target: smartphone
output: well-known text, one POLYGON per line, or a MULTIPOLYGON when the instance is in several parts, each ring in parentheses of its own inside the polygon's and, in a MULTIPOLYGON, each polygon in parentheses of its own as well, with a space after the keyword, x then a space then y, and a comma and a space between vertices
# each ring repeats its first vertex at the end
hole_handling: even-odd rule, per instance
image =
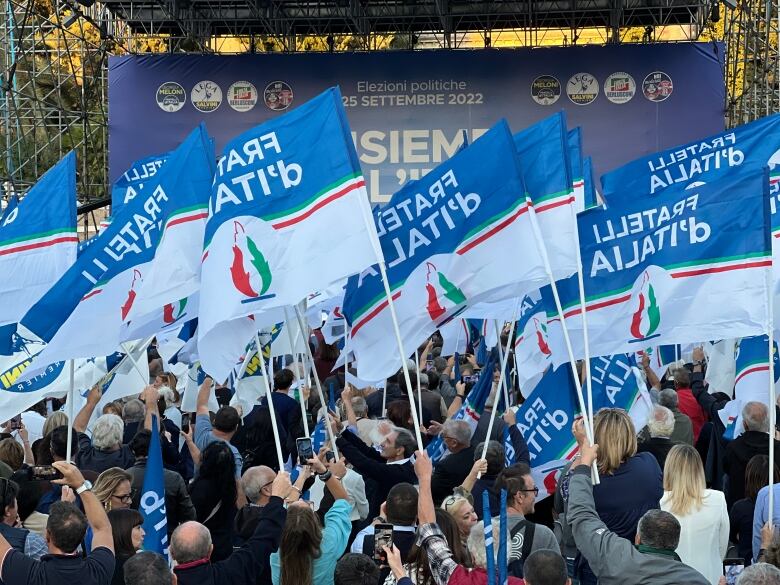
POLYGON ((191 422, 191 418, 189 414, 184 414, 182 418, 181 429, 181 431, 188 434, 190 430, 191 422))
POLYGON ((61 479, 63 476, 61 472, 52 466, 48 465, 32 466, 31 479, 34 480, 47 480, 61 479))
POLYGON ((22 420, 21 414, 20 414, 13 417, 9 420, 9 430, 17 430, 21 428, 22 420))
POLYGON ((374 560, 386 565, 387 556, 383 548, 385 545, 390 549, 393 545, 393 524, 376 524, 374 530, 374 560))
POLYGON ((737 578, 745 568, 745 561, 741 558, 728 558, 723 560, 723 575, 725 576, 727 585, 736 585, 737 578))
POLYGON ((296 443, 298 455, 300 461, 305 462, 313 458, 314 457, 312 441, 310 437, 304 437, 296 439, 296 443))
POLYGON ((329 462, 335 462, 336 458, 334 452, 329 450, 330 451, 326 451, 326 461, 329 462))

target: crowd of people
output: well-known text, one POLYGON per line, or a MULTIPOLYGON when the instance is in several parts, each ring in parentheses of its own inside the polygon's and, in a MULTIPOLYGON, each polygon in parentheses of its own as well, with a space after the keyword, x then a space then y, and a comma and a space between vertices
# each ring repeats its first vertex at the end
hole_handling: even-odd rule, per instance
MULTIPOLYGON (((473 355, 441 357, 441 340, 433 337, 410 364, 410 388, 401 372, 379 389, 358 389, 345 382, 344 368, 335 368, 339 352, 315 330, 309 341, 315 356, 312 366, 330 397, 324 401, 300 381, 307 377, 300 364, 276 363, 271 392, 246 411, 232 401, 232 390, 207 378, 198 389, 195 413, 182 412, 178 380, 150 350, 150 384, 135 396, 107 403, 96 385, 70 425, 57 400, 42 402, 4 426, 0 449, 0 582, 9 585, 77 583, 83 585, 491 585, 498 552, 506 550, 507 582, 514 585, 623 584, 780 585, 780 538, 772 526, 780 521, 779 503, 770 519, 769 445, 775 434, 766 404, 752 401, 742 405, 740 433, 728 433, 719 414, 731 397, 708 391, 704 355, 697 349, 690 363, 677 363, 660 379, 646 361, 640 365, 653 404, 645 426, 637 428, 626 410, 610 408, 597 411, 592 422, 593 444, 588 440, 584 421, 578 417, 570 429, 579 451, 558 475, 554 495, 542 499, 528 448, 510 407, 490 422, 499 380, 498 366, 481 367, 473 355), (168 537, 167 557, 144 550, 144 519, 140 504, 155 425, 159 425, 168 537), (494 387, 478 423, 456 416, 472 387, 474 375, 490 376, 494 387), (297 443, 326 416, 331 426, 320 449, 305 454, 297 443), (439 436, 448 453, 435 463, 416 441, 416 421, 426 444, 439 436), (505 429, 511 439, 515 463, 506 465, 505 429), (486 531, 484 498, 492 520, 486 531), (220 405, 215 412, 208 407, 215 394, 220 405), (506 535, 497 518, 506 512, 506 535), (279 465, 276 433, 285 465, 279 465)), ((510 403, 519 404, 525 399, 510 374, 510 403)), ((775 503, 780 499, 780 472, 775 465, 772 478, 775 503)))

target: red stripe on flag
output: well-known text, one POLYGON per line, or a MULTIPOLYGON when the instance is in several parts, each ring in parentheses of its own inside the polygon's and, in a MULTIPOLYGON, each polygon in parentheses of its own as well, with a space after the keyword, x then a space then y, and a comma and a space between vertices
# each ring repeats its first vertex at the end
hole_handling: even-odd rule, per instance
POLYGON ((761 365, 750 368, 741 373, 735 380, 735 384, 741 380, 741 379, 749 374, 762 371, 769 371, 769 367, 767 363, 766 365, 761 365))
POLYGON ((462 255, 475 247, 505 228, 522 214, 528 211, 528 206, 524 204, 519 210, 502 221, 493 228, 478 238, 465 245, 464 247, 456 251, 457 255, 462 255))
MULTIPOLYGON (((370 312, 361 320, 356 324, 352 327, 351 333, 353 337, 360 329, 364 325, 383 310, 384 308, 388 306, 388 301, 386 300, 381 303, 374 309, 370 312)), ((402 291, 398 291, 391 296, 394 301, 400 297, 402 291)))
POLYGON ((71 235, 67 236, 64 236, 44 242, 40 242, 32 244, 18 246, 16 247, 4 250, 0 250, 0 256, 16 253, 33 249, 38 249, 60 243, 73 242, 78 242, 78 237, 75 235, 71 235))
POLYGON ((748 268, 761 267, 770 267, 772 263, 771 259, 766 259, 733 266, 721 266, 706 268, 702 268, 680 272, 670 274, 674 278, 680 278, 705 274, 710 274, 748 268))
POLYGON ((97 289, 90 292, 80 299, 83 301, 102 292, 102 289, 97 289))
POLYGON ((318 202, 310 209, 301 215, 278 223, 272 223, 272 227, 275 229, 281 229, 300 222, 311 216, 313 213, 332 202, 346 195, 352 191, 365 186, 365 182, 362 178, 360 181, 348 186, 337 192, 318 202))
MULTIPOLYGON (((588 311, 596 310, 602 308, 614 305, 628 301, 631 297, 630 293, 625 295, 590 305, 586 305, 588 311)), ((569 314, 564 314, 565 316, 569 316, 581 313, 579 308, 573 311, 569 314)))
POLYGON ((543 204, 535 208, 536 212, 542 212, 562 206, 571 204, 576 200, 573 196, 563 200, 547 204, 543 204))
POLYGON ((171 220, 166 226, 166 228, 174 226, 180 224, 198 220, 201 219, 207 219, 208 215, 208 211, 204 211, 204 212, 193 215, 184 216, 177 218, 171 220))

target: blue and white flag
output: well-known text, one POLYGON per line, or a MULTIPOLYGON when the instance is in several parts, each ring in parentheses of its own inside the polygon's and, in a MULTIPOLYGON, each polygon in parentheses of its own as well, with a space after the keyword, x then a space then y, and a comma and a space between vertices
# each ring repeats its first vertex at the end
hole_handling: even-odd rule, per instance
MULTIPOLYGON (((652 198, 618 199, 607 208, 594 208, 579 214, 578 219, 591 355, 630 353, 648 345, 690 343, 706 339, 750 336, 765 333, 768 321, 767 290, 772 262, 766 190, 768 186, 765 171, 703 184, 686 192, 666 191, 652 198)), ((579 304, 576 298, 571 309, 565 308, 566 321, 572 336, 575 359, 584 355, 579 304)))
POLYGON ((593 172, 593 163, 591 157, 586 157, 583 161, 583 171, 584 181, 583 185, 584 193, 584 204, 586 209, 597 206, 601 204, 600 198, 597 192, 595 180, 593 172))
POLYGON ((323 415, 318 420, 312 432, 311 436, 312 440, 313 452, 318 453, 327 440, 327 432, 325 426, 325 419, 323 415))
POLYGON ((143 528, 145 532, 143 543, 143 550, 158 553, 167 559, 168 553, 167 518, 165 502, 165 491, 163 465, 159 432, 159 421, 156 415, 152 417, 151 439, 141 495, 139 503, 139 510, 143 518, 143 528))
POLYGON ((568 142, 565 112, 561 111, 512 136, 520 159, 521 170, 527 193, 531 198, 554 278, 563 278, 575 273, 577 269, 576 257, 575 202, 568 142))
POLYGON ((251 129, 230 141, 225 147, 218 163, 209 205, 209 214, 204 243, 201 290, 199 342, 204 368, 217 379, 225 379, 254 330, 246 317, 297 304, 312 293, 359 272, 377 261, 379 249, 365 185, 338 88, 331 88, 301 106, 251 129))
POLYGON ((584 162, 582 154, 582 134, 580 126, 568 131, 567 138, 567 142, 569 150, 569 156, 571 167, 572 186, 575 199, 575 209, 578 213, 588 207, 585 201, 585 175, 584 162))
POLYGON ((0 215, 0 226, 2 226, 6 218, 13 214, 20 201, 18 195, 14 194, 9 199, 5 207, 0 215))
POLYGON ((112 187, 111 206, 111 211, 112 215, 116 215, 121 209, 126 204, 130 201, 143 189, 144 185, 147 181, 153 181, 155 176, 161 167, 165 162, 171 153, 165 153, 160 155, 154 155, 135 161, 127 171, 121 175, 112 187))
MULTIPOLYGON (((525 294, 547 280, 539 242, 534 234, 528 201, 522 196, 523 186, 517 153, 507 123, 501 121, 470 145, 420 179, 406 185, 396 193, 387 205, 378 210, 376 221, 403 344, 410 348, 419 346, 438 328, 476 303, 498 302, 525 294), (511 250, 521 254, 511 270, 506 270, 506 256, 511 250)), ((358 374, 365 379, 378 379, 392 375, 401 366, 401 359, 386 331, 392 331, 390 312, 379 270, 376 266, 348 280, 343 312, 351 327, 351 347, 357 359, 358 374)))
POLYGON ((528 396, 540 379, 542 374, 552 362, 552 351, 548 337, 547 314, 541 294, 537 291, 523 298, 520 304, 517 334, 514 344, 515 367, 518 384, 524 396, 528 396))
POLYGON ((18 322, 25 314, 73 264, 76 259, 78 239, 76 232, 76 155, 72 151, 43 175, 16 207, 6 208, 0 228, 0 272, 5 276, 0 286, 0 325, 18 322))
POLYGON ((484 490, 482 503, 483 509, 483 522, 484 538, 486 550, 486 560, 487 584, 492 585, 496 584, 496 569, 494 547, 494 543, 489 496, 488 490, 484 490))
MULTIPOLYGON (((121 327, 136 301, 143 295, 144 275, 154 259, 159 245, 176 239, 174 233, 189 222, 202 220, 203 193, 194 187, 210 175, 206 146, 209 142, 203 126, 199 126, 187 138, 155 176, 155 181, 145 183, 143 193, 126 204, 109 226, 60 279, 27 313, 21 321, 25 335, 49 343, 24 375, 33 374, 55 361, 108 353, 119 348, 121 340, 121 327)), ((168 273, 172 278, 188 273, 188 263, 177 257, 176 268, 170 268, 168 273)))

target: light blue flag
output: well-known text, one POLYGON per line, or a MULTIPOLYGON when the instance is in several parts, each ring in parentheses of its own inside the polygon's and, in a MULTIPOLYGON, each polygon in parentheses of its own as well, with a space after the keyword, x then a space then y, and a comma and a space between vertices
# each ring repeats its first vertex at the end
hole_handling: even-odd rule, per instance
MULTIPOLYGON (((500 498, 499 525, 499 534, 498 557, 497 563, 498 565, 498 581, 499 585, 506 585, 508 582, 508 560, 507 547, 508 535, 507 500, 507 490, 502 488, 500 498)), ((485 489, 484 495, 487 491, 485 489)))
POLYGON ((595 181, 593 173, 593 165, 591 157, 586 157, 583 161, 583 172, 584 182, 583 186, 584 190, 584 204, 586 209, 599 205, 599 198, 595 186, 595 181))
POLYGON ((171 153, 165 153, 160 155, 154 155, 135 161, 127 171, 121 175, 112 187, 111 208, 112 215, 116 215, 124 205, 134 198, 143 188, 144 183, 152 180, 171 153))
POLYGON ((18 195, 14 195, 10 197, 5 208, 0 216, 0 225, 1 227, 7 217, 14 212, 19 203, 19 199, 18 195))
POLYGON ((151 439, 142 490, 138 509, 143 517, 143 528, 145 532, 142 550, 155 552, 162 555, 167 559, 168 553, 167 519, 165 503, 165 492, 163 466, 159 432, 159 424, 157 416, 152 416, 152 422, 151 439))
POLYGON ((484 490, 482 503, 483 507, 483 520, 484 536, 486 552, 486 558, 487 584, 492 585, 496 584, 496 572, 493 535, 489 496, 488 490, 484 490))
POLYGON ((325 418, 321 416, 314 428, 311 436, 312 440, 313 452, 315 453, 319 453, 319 451, 327 440, 327 434, 325 426, 325 418))

